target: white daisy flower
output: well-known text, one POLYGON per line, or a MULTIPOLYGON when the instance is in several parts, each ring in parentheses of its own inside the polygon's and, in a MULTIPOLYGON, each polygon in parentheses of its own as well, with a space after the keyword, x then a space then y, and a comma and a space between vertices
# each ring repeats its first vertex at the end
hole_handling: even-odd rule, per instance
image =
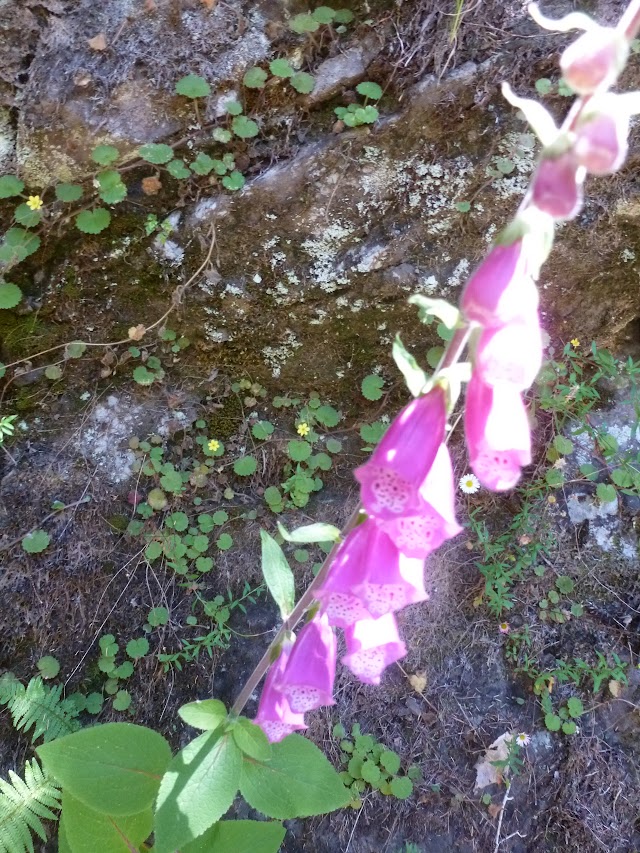
POLYGON ((521 747, 527 746, 530 742, 531 738, 528 734, 521 732, 516 736, 515 740, 517 744, 521 747))
POLYGON ((480 488, 480 483, 478 479, 474 474, 470 473, 471 474, 465 474, 459 481, 459 487, 462 492, 468 494, 475 494, 480 488))

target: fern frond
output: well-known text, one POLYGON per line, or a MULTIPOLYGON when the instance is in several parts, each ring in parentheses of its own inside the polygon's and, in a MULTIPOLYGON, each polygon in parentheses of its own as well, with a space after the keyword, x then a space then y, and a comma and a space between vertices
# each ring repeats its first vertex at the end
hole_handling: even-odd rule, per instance
POLYGON ((57 785, 45 775, 35 759, 25 763, 24 780, 13 771, 9 771, 10 782, 0 778, 0 853, 34 853, 32 832, 45 842, 47 838, 41 819, 57 820, 58 816, 52 810, 60 811, 61 805, 61 792, 57 785))
POLYGON ((11 714, 14 727, 25 732, 33 728, 31 737, 33 742, 42 735, 44 742, 72 733, 80 727, 75 718, 79 712, 73 700, 61 699, 62 685, 51 687, 45 685, 40 677, 32 678, 25 688, 15 677, 8 678, 4 675, 0 681, 0 704, 6 704, 11 714))

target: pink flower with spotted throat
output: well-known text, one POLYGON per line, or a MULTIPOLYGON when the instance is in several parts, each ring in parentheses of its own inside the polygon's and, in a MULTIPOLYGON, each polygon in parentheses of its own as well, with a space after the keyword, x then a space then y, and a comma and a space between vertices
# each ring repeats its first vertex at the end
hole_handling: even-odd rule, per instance
POLYGON ((376 685, 380 683, 381 677, 386 667, 406 656, 406 646, 400 638, 396 621, 393 614, 389 613, 375 620, 361 620, 345 629, 347 653, 342 659, 342 663, 350 669, 362 682, 376 685))
POLYGON ((336 666, 337 648, 335 633, 330 626, 326 615, 318 614, 303 627, 289 655, 286 665, 273 682, 275 688, 285 696, 293 713, 302 714, 322 706, 334 704, 333 693, 336 666))
POLYGON ((291 643, 284 643, 278 658, 268 671, 261 695, 257 714, 254 722, 261 727, 271 742, 277 742, 293 732, 306 728, 303 714, 292 711, 287 698, 275 685, 281 678, 286 668, 291 649, 291 643))

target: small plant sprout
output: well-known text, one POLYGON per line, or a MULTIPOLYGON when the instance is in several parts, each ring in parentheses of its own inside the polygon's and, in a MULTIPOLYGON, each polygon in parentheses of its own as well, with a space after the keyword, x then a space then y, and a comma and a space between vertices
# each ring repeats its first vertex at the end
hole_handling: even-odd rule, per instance
POLYGON ((480 483, 477 477, 473 473, 469 473, 460 478, 459 483, 459 487, 462 492, 466 494, 475 494, 480 488, 480 483))

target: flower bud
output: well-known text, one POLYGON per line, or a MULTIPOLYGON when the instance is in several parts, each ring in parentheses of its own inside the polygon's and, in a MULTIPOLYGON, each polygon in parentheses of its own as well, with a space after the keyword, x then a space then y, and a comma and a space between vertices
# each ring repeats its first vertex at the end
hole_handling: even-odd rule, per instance
POLYGON ((369 461, 354 471, 354 475, 361 485, 361 499, 367 513, 381 520, 389 520, 411 513, 421 507, 419 491, 432 465, 437 452, 444 439, 446 419, 446 397, 442 387, 436 385, 429 393, 412 401, 397 416, 374 451, 369 461))
POLYGON ((579 163, 573 149, 554 157, 548 156, 541 160, 532 181, 531 198, 534 205, 540 210, 557 220, 567 220, 575 217, 582 206, 582 187, 586 174, 586 169, 579 163))
POLYGON ((531 463, 531 447, 530 430, 526 410, 519 391, 507 382, 492 387, 484 383, 475 372, 467 387, 465 413, 465 431, 471 466, 481 483, 487 488, 494 491, 503 491, 513 488, 520 478, 521 468, 531 463))
POLYGON ((405 656, 407 651, 405 645, 400 638, 396 621, 393 615, 389 613, 375 620, 361 620, 345 629, 347 653, 342 659, 342 663, 346 666, 364 683, 379 684, 385 668, 405 656))

